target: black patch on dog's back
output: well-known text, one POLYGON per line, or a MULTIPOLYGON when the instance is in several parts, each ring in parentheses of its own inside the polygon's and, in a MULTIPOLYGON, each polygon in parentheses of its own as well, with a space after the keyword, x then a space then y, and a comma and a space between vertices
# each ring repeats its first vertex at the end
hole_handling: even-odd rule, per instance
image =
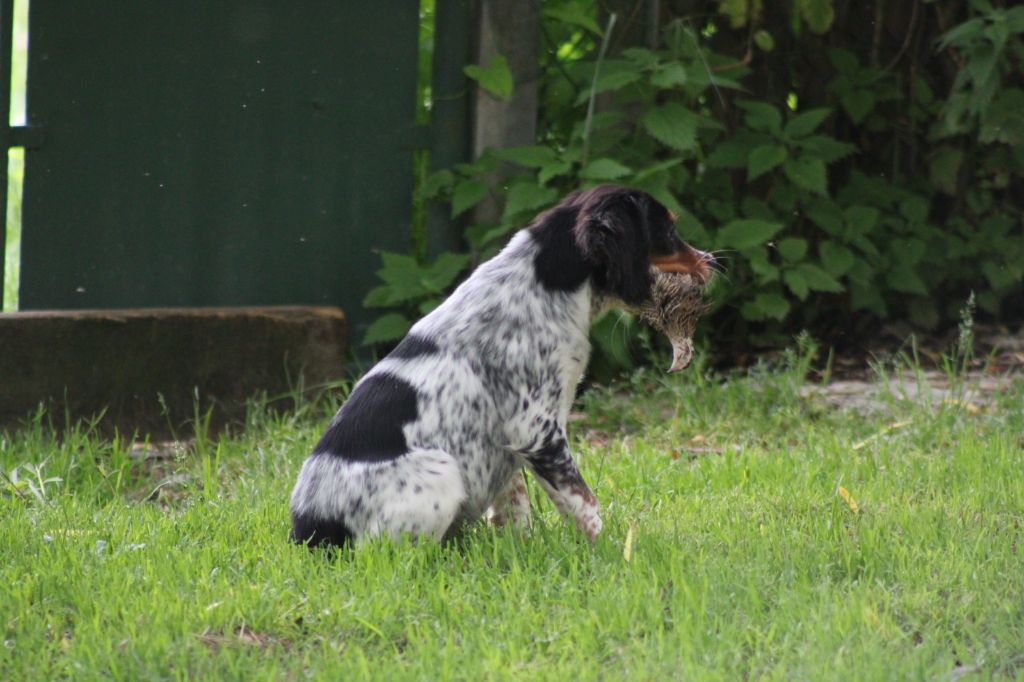
POLYGON ((578 215, 578 209, 567 207, 560 207, 541 217, 536 225, 531 228, 531 234, 540 246, 534 261, 536 276, 541 285, 549 291, 574 291, 580 287, 591 274, 591 266, 586 262, 572 232, 578 215))
POLYGON ((342 408, 337 419, 327 430, 314 449, 314 454, 326 453, 355 461, 382 461, 394 458, 406 453, 408 449, 403 430, 404 425, 415 420, 418 416, 417 393, 411 384, 391 374, 376 374, 367 377, 358 385, 342 408))
POLYGON ((409 334, 392 350, 388 357, 396 359, 409 360, 424 356, 438 354, 439 348, 435 342, 429 338, 413 334, 409 334))
POLYGON ((339 520, 331 520, 319 518, 303 514, 292 514, 292 530, 289 539, 298 544, 308 543, 308 547, 316 547, 322 545, 340 547, 354 540, 354 533, 339 520))

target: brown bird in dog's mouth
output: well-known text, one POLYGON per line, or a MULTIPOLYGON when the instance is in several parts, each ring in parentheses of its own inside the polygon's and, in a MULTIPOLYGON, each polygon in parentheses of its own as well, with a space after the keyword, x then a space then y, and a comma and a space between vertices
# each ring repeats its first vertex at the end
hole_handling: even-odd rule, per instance
POLYGON ((692 338, 698 318, 708 309, 703 302, 704 286, 707 280, 699 281, 691 275, 663 271, 652 267, 653 284, 651 291, 651 299, 634 310, 636 314, 643 320, 667 336, 671 343, 673 351, 673 358, 668 373, 680 371, 688 367, 692 361, 694 353, 692 338))

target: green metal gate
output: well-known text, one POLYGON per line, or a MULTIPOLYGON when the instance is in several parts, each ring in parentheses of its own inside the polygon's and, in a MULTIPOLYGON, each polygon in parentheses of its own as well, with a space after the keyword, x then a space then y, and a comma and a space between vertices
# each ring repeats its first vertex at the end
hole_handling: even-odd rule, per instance
MULTIPOLYGON (((173 3, 156 0, 34 0, 30 6, 28 89, 29 130, 7 130, 7 145, 26 144, 20 301, 21 309, 62 309, 275 304, 329 304, 344 307, 357 338, 367 321, 359 303, 372 284, 380 249, 407 251, 411 218, 414 149, 430 137, 415 124, 419 3, 409 0, 302 0, 189 0, 173 3)), ((469 38, 468 3, 452 3, 442 11, 439 0, 438 39, 461 44, 447 64, 435 64, 435 81, 460 84, 469 38)), ((449 112, 458 122, 434 121, 448 131, 440 156, 459 156, 466 147, 467 128, 457 100, 449 112)), ((10 57, 10 11, 4 11, 5 61, 10 57)))

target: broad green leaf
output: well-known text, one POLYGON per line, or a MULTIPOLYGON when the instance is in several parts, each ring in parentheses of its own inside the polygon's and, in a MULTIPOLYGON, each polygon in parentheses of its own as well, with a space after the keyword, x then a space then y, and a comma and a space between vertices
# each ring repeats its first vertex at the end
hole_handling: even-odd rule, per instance
POLYGON ((838 205, 834 202, 826 198, 820 198, 814 200, 806 210, 808 218, 824 231, 832 235, 837 236, 842 234, 845 222, 843 214, 838 205))
POLYGON ((903 199, 900 203, 900 212, 911 224, 923 224, 927 219, 930 208, 928 200, 924 197, 915 195, 903 199))
POLYGON ((784 146, 776 144, 764 145, 754 148, 750 153, 747 165, 747 180, 753 180, 780 165, 787 159, 787 151, 784 146))
POLYGON ((718 144, 707 157, 706 163, 709 168, 744 168, 747 164, 751 149, 772 139, 766 135, 755 135, 738 135, 735 139, 726 140, 718 144))
POLYGON ((762 29, 755 32, 753 38, 755 44, 764 52, 770 52, 774 49, 775 43, 773 36, 767 31, 762 29))
POLYGON ((791 262, 802 261, 808 250, 808 243, 805 239, 799 238, 787 238, 779 241, 776 247, 782 257, 791 262))
POLYGON ((420 197, 424 199, 431 199, 436 197, 443 191, 450 189, 454 181, 454 174, 450 171, 446 169, 431 174, 421 186, 419 190, 420 197))
POLYGON ((871 232, 878 223, 879 217, 879 210, 873 207, 857 205, 847 207, 844 211, 844 218, 849 230, 849 234, 854 235, 863 235, 871 232))
POLYGON ((593 88, 586 88, 576 97, 575 104, 580 105, 588 101, 591 96, 609 91, 615 91, 638 81, 642 78, 643 72, 634 65, 629 64, 629 68, 624 69, 620 67, 615 70, 606 70, 599 74, 597 82, 593 88))
POLYGON ((362 342, 365 347, 378 343, 392 341, 402 338, 412 326, 412 322, 400 313, 388 313, 378 318, 369 326, 362 342))
POLYGON ((505 206, 502 216, 503 222, 507 222, 523 212, 529 211, 533 212, 552 203, 557 198, 557 191, 553 188, 544 187, 529 183, 519 183, 512 186, 507 193, 505 206))
POLYGON ((646 131, 654 138, 666 145, 680 151, 688 151, 694 148, 696 144, 697 117, 678 103, 668 103, 648 111, 641 121, 646 131))
POLYGON ((783 227, 782 223, 748 219, 741 219, 729 222, 718 232, 717 239, 718 243, 722 245, 742 249, 764 244, 778 233, 783 227))
POLYGON ((937 150, 929 168, 929 177, 933 186, 947 194, 954 196, 957 192, 959 171, 963 158, 963 153, 962 149, 946 146, 937 150))
POLYGON ((635 180, 639 182, 647 178, 679 165, 683 162, 683 159, 676 157, 653 165, 638 171, 635 176, 635 180))
POLYGON ((856 259, 853 253, 845 246, 834 241, 826 240, 819 245, 819 255, 823 266, 826 271, 834 277, 838 278, 847 273, 853 265, 856 259))
POLYGON ((433 292, 440 293, 452 284, 457 276, 470 264, 470 254, 450 252, 444 252, 428 267, 424 269, 423 278, 424 286, 433 292))
POLYGON ((420 266, 411 255, 389 252, 381 252, 383 267, 375 273, 385 284, 377 289, 387 289, 386 296, 384 291, 374 290, 372 300, 383 305, 393 305, 407 301, 418 299, 429 291, 423 285, 420 266))
POLYGON ((795 269, 801 274, 810 289, 820 291, 836 293, 844 291, 844 287, 834 278, 828 273, 821 268, 813 264, 804 262, 797 265, 795 269))
POLYGON ((392 287, 385 285, 375 287, 369 291, 363 301, 363 306, 371 308, 384 307, 388 307, 397 303, 391 300, 392 287))
POLYGON ((451 217, 454 218, 463 213, 477 204, 487 195, 488 191, 486 184, 481 181, 473 179, 467 179, 459 182, 454 189, 452 199, 452 208, 451 217))
POLYGON ((853 154, 858 151, 854 145, 842 142, 825 135, 813 135, 796 141, 797 145, 803 150, 806 155, 819 159, 826 163, 831 163, 853 154))
POLYGON ((924 296, 928 294, 927 286, 915 271, 909 265, 899 265, 891 270, 887 276, 887 282, 891 288, 901 292, 920 295, 924 296))
POLYGON ((777 281, 780 275, 780 271, 779 267, 772 263, 769 257, 767 248, 760 246, 756 246, 746 249, 744 254, 752 271, 757 275, 759 284, 764 284, 777 281))
POLYGON ((799 114, 786 123, 784 133, 791 138, 802 138, 807 136, 814 132, 831 113, 831 108, 816 108, 799 114))
POLYGON ((687 80, 687 74, 683 65, 678 62, 669 62, 660 69, 651 74, 650 80, 651 84, 659 88, 669 88, 685 84, 687 80))
POLYGON ((943 50, 950 45, 963 46, 980 38, 986 22, 980 17, 976 17, 960 24, 956 26, 942 35, 939 40, 937 50, 943 50))
POLYGON ((860 124, 874 108, 876 104, 876 97, 870 90, 852 89, 842 92, 839 96, 841 104, 851 120, 855 123, 860 124))
POLYGON ((569 4, 556 7, 545 6, 542 12, 543 16, 564 23, 581 27, 586 29, 599 37, 603 36, 603 32, 592 13, 593 6, 585 3, 569 4))
POLYGON ((786 317, 790 309, 790 303, 783 296, 773 293, 760 293, 755 296, 753 303, 754 307, 761 312, 764 316, 780 320, 786 317))
POLYGON ((580 176, 586 179, 593 180, 613 180, 628 175, 632 173, 632 169, 610 158, 600 158, 591 162, 581 171, 580 176))
POLYGON ((798 186, 823 196, 827 196, 827 181, 826 168, 824 162, 818 159, 802 157, 787 159, 784 164, 784 171, 787 177, 798 186))
POLYGON ((782 276, 785 284, 801 301, 805 300, 809 294, 810 288, 804 276, 797 270, 790 269, 785 271, 782 276))
POLYGON ((745 121, 748 126, 756 130, 767 132, 777 135, 781 133, 782 119, 780 111, 775 107, 764 102, 747 100, 736 103, 746 111, 745 121))
POLYGON ((807 24, 812 33, 820 35, 828 31, 831 27, 835 17, 835 13, 833 5, 833 0, 797 0, 797 6, 803 19, 807 24))
POLYGON ((572 168, 572 164, 567 161, 557 161, 541 168, 538 174, 538 179, 540 183, 545 184, 554 177, 558 177, 567 174, 572 168))
POLYGON ((728 16, 731 29, 742 28, 752 21, 756 22, 760 18, 762 11, 762 0, 718 0, 719 12, 728 16))
POLYGON ((503 160, 512 162, 525 167, 542 167, 552 163, 556 160, 556 156, 555 151, 548 147, 536 145, 513 147, 496 151, 497 156, 503 160))
POLYGON ((652 69, 658 64, 659 58, 657 54, 646 48, 634 47, 623 50, 622 55, 642 68, 647 69, 652 69))
POLYGON ((475 64, 468 65, 463 68, 464 73, 470 78, 478 83, 483 89, 502 100, 510 100, 513 88, 513 78, 506 59, 502 54, 495 54, 487 66, 483 67, 475 64))

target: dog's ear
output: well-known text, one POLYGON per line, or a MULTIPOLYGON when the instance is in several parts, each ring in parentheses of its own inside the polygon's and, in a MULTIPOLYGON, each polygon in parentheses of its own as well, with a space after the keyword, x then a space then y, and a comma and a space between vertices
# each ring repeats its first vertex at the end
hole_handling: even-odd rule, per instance
POLYGON ((626 191, 620 191, 582 208, 575 229, 576 241, 585 258, 593 268, 593 281, 602 293, 614 296, 631 305, 637 305, 649 298, 651 286, 649 254, 650 245, 645 222, 645 210, 640 204, 641 199, 626 191))

